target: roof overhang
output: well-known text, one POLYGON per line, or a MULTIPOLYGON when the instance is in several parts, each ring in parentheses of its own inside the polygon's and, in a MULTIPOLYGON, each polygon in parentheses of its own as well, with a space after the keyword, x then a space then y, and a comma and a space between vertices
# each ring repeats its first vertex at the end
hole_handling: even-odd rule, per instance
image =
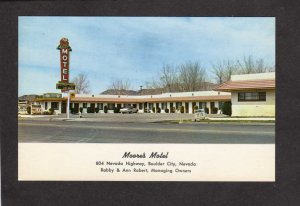
POLYGON ((174 97, 154 98, 107 98, 101 97, 103 98, 95 97, 79 97, 71 98, 70 102, 92 102, 97 103, 95 102, 112 103, 144 103, 149 102, 147 103, 162 102, 183 102, 200 101, 204 101, 202 102, 209 101, 230 101, 231 99, 231 95, 220 95, 216 96, 202 96, 182 97, 174 97))
POLYGON ((247 80, 233 81, 229 81, 222 84, 215 88, 214 90, 217 91, 227 92, 245 90, 274 90, 275 88, 275 80, 273 79, 267 79, 263 80, 247 80))
POLYGON ((66 101, 66 99, 64 98, 37 98, 33 101, 37 102, 52 101, 66 101))

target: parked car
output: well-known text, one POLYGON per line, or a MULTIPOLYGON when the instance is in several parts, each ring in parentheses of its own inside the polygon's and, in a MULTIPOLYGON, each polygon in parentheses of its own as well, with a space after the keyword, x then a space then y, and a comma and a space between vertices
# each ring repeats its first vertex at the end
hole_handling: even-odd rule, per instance
POLYGON ((125 113, 137 113, 138 111, 138 109, 137 108, 129 107, 124 107, 126 108, 121 108, 120 111, 120 113, 124 114, 125 113))
POLYGON ((149 108, 145 108, 144 111, 144 113, 151 113, 151 110, 149 108))
POLYGON ((206 118, 206 114, 204 109, 197 109, 199 110, 195 110, 194 115, 195 118, 194 121, 203 120, 206 118))

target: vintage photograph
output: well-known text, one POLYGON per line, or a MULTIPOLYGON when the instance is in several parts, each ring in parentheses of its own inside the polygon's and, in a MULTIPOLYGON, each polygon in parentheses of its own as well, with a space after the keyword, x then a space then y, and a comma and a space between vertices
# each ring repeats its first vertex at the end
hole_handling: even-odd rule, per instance
MULTIPOLYGON (((111 165, 145 166, 143 162, 119 162, 125 158, 169 158, 167 162, 149 162, 147 166, 158 166, 164 163, 167 169, 139 169, 139 172, 157 172, 168 173, 174 165, 174 173, 192 173, 194 166, 201 164, 190 160, 197 160, 197 153, 189 159, 189 155, 185 154, 184 161, 173 159, 169 161, 175 151, 199 152, 204 146, 211 157, 223 155, 213 151, 226 151, 231 162, 241 152, 245 152, 244 147, 251 148, 247 154, 254 166, 253 170, 261 169, 261 163, 254 165, 261 154, 269 155, 263 160, 272 162, 267 173, 272 173, 270 179, 264 177, 260 180, 273 180, 275 173, 275 55, 275 18, 271 17, 76 17, 20 16, 18 24, 19 47, 18 134, 20 167, 26 170, 26 162, 30 162, 30 155, 23 161, 28 151, 35 151, 27 146, 38 146, 39 150, 32 157, 47 151, 43 146, 51 147, 49 154, 59 155, 61 145, 74 148, 83 145, 90 149, 95 146, 111 148, 107 157, 114 157, 113 151, 120 151, 113 162, 107 162, 105 158, 95 161, 97 166, 106 165, 99 172, 114 173, 118 168, 110 169, 111 165), (206 149, 212 144, 214 148, 224 145, 227 149, 206 149), (149 148, 149 151, 131 150, 127 148, 149 148), (268 147, 268 153, 261 149, 262 145, 268 147), (184 145, 189 146, 194 150, 188 151, 184 145)), ((125 170, 120 172, 131 172, 135 169, 125 170)), ((205 175, 200 178, 205 181, 205 175)), ((187 180, 193 180, 191 175, 187 180)), ((208 180, 214 179, 209 176, 208 180)))
POLYGON ((19 130, 19 142, 64 143, 178 143, 274 144, 275 140, 275 18, 245 18, 157 17, 19 17, 19 97, 18 108, 19 130))

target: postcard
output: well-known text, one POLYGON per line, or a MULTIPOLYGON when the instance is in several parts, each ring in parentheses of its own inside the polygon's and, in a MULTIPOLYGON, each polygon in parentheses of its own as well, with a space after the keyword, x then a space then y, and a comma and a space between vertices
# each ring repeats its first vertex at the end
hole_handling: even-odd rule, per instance
POLYGON ((18 70, 19 74, 18 103, 18 181, 204 181, 275 182, 275 75, 275 17, 106 17, 18 16, 18 53, 18 70))

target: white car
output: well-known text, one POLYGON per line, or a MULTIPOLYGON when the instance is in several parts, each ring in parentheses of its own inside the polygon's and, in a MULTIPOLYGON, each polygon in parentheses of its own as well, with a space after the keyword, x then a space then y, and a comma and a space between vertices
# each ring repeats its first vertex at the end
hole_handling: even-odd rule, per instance
POLYGON ((206 114, 204 109, 199 109, 194 112, 194 117, 195 117, 194 121, 203 120, 206 118, 206 114))
POLYGON ((124 107, 126 108, 121 108, 120 111, 120 113, 124 114, 125 113, 137 113, 138 111, 138 109, 137 108, 129 107, 124 107))

